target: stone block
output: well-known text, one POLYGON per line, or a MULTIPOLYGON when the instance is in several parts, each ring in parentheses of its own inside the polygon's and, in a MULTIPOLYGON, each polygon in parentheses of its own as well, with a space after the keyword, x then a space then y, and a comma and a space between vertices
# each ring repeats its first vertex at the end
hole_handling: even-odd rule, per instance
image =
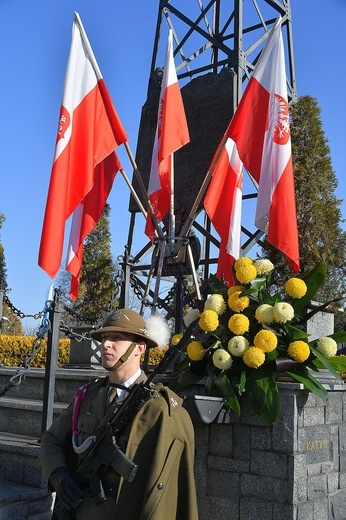
POLYGON ((281 520, 291 520, 296 519, 297 511, 297 506, 290 504, 274 503, 273 506, 273 519, 276 520, 280 519, 281 520))
POLYGON ((344 490, 341 490, 331 495, 330 500, 329 499, 330 507, 330 514, 329 518, 337 520, 346 520, 346 494, 344 490))
POLYGON ((273 501, 284 502, 288 499, 288 488, 286 479, 277 478, 248 474, 242 474, 240 478, 240 485, 241 495, 261 499, 265 496, 267 500, 273 501))
POLYGON ((282 478, 286 476, 287 468, 287 457, 285 454, 281 454, 269 451, 265 451, 251 450, 250 468, 250 472, 254 474, 267 476, 272 477, 277 477, 282 478))
POLYGON ((232 501, 240 501, 240 489, 239 480, 240 482, 239 474, 229 471, 221 471, 212 469, 208 471, 208 489, 207 491, 208 495, 217 498, 226 498, 232 501))
POLYGON ((323 425, 325 422, 325 407, 323 406, 316 406, 312 407, 308 407, 304 409, 304 425, 305 427, 317 425, 323 425))
POLYGON ((331 424, 342 423, 343 417, 343 409, 342 405, 343 401, 343 392, 330 392, 328 396, 328 405, 326 408, 326 424, 331 424))
POLYGON ((267 428, 254 427, 250 429, 250 447, 256 449, 264 449, 262 450, 269 449, 271 446, 271 441, 270 430, 267 428))
POLYGON ((321 498, 325 497, 327 492, 327 476, 325 475, 318 475, 314 476, 310 476, 308 479, 308 500, 311 501, 321 498))
POLYGON ((214 469, 224 471, 230 471, 234 472, 241 473, 249 472, 250 462, 247 460, 241 460, 233 458, 220 457, 214 456, 208 456, 208 469, 214 469))
POLYGON ((230 427, 230 425, 216 425, 212 424, 210 427, 210 442, 209 446, 211 455, 230 457, 233 455, 233 446, 234 442, 233 437, 233 427, 230 427))
POLYGON ((339 476, 339 488, 343 490, 345 490, 346 488, 346 473, 340 473, 339 476))
POLYGON ((293 456, 289 456, 288 461, 288 487, 291 491, 291 495, 290 497, 292 504, 299 504, 306 501, 307 497, 307 472, 306 459, 304 454, 296 454, 293 456))
POLYGON ((325 520, 329 518, 328 513, 328 500, 326 496, 323 497, 313 502, 314 508, 314 520, 325 520))
POLYGON ((268 502, 263 500, 259 500, 248 498, 242 498, 240 504, 240 520, 261 520, 265 518, 266 520, 270 520, 274 518, 273 513, 273 506, 272 502, 268 502))
POLYGON ((307 464, 313 464, 326 462, 330 461, 332 452, 331 447, 331 441, 329 433, 329 428, 322 426, 309 427, 305 429, 306 444, 305 447, 306 460, 307 464))
POLYGON ((234 425, 233 430, 233 454, 235 458, 249 460, 250 456, 250 428, 246 426, 238 425, 234 425))
POLYGON ((232 501, 226 497, 217 498, 210 496, 205 496, 200 499, 198 503, 199 520, 209 520, 213 519, 224 520, 234 519, 238 518, 239 512, 239 505, 238 501, 232 501))
POLYGON ((329 494, 332 494, 338 491, 339 487, 339 473, 337 472, 332 472, 327 475, 327 489, 329 494))
POLYGON ((297 507, 297 520, 314 520, 313 502, 306 502, 305 503, 299 504, 297 507))
POLYGON ((285 391, 280 395, 281 403, 281 409, 280 414, 276 422, 272 426, 272 449, 279 451, 296 451, 297 447, 297 416, 296 393, 289 394, 285 391))

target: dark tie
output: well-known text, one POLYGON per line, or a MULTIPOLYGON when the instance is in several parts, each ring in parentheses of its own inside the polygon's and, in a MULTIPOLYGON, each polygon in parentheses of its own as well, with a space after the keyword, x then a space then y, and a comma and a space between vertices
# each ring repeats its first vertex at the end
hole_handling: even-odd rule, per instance
POLYGON ((116 399, 117 395, 117 388, 112 386, 108 396, 108 405, 109 405, 116 399))

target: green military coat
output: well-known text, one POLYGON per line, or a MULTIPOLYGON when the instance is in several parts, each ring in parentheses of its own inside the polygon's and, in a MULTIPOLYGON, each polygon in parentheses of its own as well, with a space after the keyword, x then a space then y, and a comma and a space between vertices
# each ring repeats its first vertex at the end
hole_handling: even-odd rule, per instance
MULTIPOLYGON (((101 504, 96 505, 89 493, 75 512, 75 520, 119 520, 198 520, 194 475, 194 431, 189 415, 182 406, 182 399, 166 387, 158 385, 158 397, 150 398, 136 415, 130 430, 119 440, 128 457, 138 465, 137 473, 133 482, 128 482, 121 478, 111 469, 103 480, 107 500, 101 504)), ((61 465, 76 469, 83 458, 83 453, 76 455, 72 448, 72 423, 74 403, 71 404, 42 436, 41 449, 41 461, 44 474, 47 482, 52 471, 61 465)), ((77 425, 78 433, 76 437, 78 447, 88 438, 96 433, 97 428, 108 421, 114 412, 114 407, 121 406, 119 402, 105 410, 108 390, 105 379, 92 383, 87 389, 84 400, 80 401, 77 425)), ((146 378, 143 373, 138 382, 146 378)))

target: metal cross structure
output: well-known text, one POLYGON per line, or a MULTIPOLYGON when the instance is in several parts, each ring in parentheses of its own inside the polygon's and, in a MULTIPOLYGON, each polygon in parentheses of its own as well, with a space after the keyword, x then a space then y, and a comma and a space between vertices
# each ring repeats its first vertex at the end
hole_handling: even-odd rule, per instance
MULTIPOLYGON (((257 61, 269 32, 278 16, 282 16, 282 29, 286 55, 287 87, 289 101, 297 99, 296 87, 290 0, 210 0, 204 7, 201 0, 160 0, 149 77, 147 95, 142 111, 136 151, 136 163, 144 185, 148 185, 157 114, 164 53, 169 29, 173 32, 175 65, 183 98, 191 141, 174 155, 174 202, 176 225, 175 248, 173 254, 164 249, 164 259, 160 256, 163 246, 159 239, 154 246, 149 242, 133 257, 132 250, 138 205, 134 198, 130 197, 129 208, 131 217, 125 254, 121 258, 124 275, 121 294, 121 305, 126 306, 128 302, 128 289, 130 285, 142 301, 142 312, 145 306, 164 308, 167 318, 175 317, 176 332, 180 332, 183 306, 195 297, 200 298, 199 287, 208 279, 211 265, 217 263, 219 242, 217 236, 213 235, 210 222, 203 209, 203 197, 198 201, 198 194, 213 156, 237 106, 257 61), (173 283, 167 296, 161 297, 162 283, 173 283), (187 274, 194 288, 189 294, 185 286, 187 274), (175 309, 170 305, 174 299, 175 309)), ((259 243, 263 234, 258 230, 250 231, 250 227, 242 223, 242 255, 259 243)), ((244 185, 243 203, 258 196, 254 186, 250 181, 248 188, 244 185)), ((168 225, 164 220, 162 229, 166 242, 173 238, 168 236, 168 225)), ((134 175, 133 185, 138 194, 140 190, 134 175)), ((145 208, 147 203, 142 196, 141 202, 145 208)))

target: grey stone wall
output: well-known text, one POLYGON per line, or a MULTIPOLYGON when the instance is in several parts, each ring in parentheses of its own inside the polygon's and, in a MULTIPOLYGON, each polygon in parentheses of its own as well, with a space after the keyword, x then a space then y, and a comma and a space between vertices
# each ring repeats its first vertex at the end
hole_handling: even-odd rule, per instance
POLYGON ((346 519, 346 422, 346 395, 343 388, 335 386, 329 390, 329 397, 326 405, 317 397, 304 390, 297 383, 279 383, 281 402, 281 413, 274 425, 268 425, 257 417, 250 408, 249 403, 245 400, 240 418, 233 412, 220 414, 220 423, 207 424, 194 420, 196 440, 196 459, 195 464, 200 520, 209 520, 213 518, 220 520, 341 520, 346 519))

